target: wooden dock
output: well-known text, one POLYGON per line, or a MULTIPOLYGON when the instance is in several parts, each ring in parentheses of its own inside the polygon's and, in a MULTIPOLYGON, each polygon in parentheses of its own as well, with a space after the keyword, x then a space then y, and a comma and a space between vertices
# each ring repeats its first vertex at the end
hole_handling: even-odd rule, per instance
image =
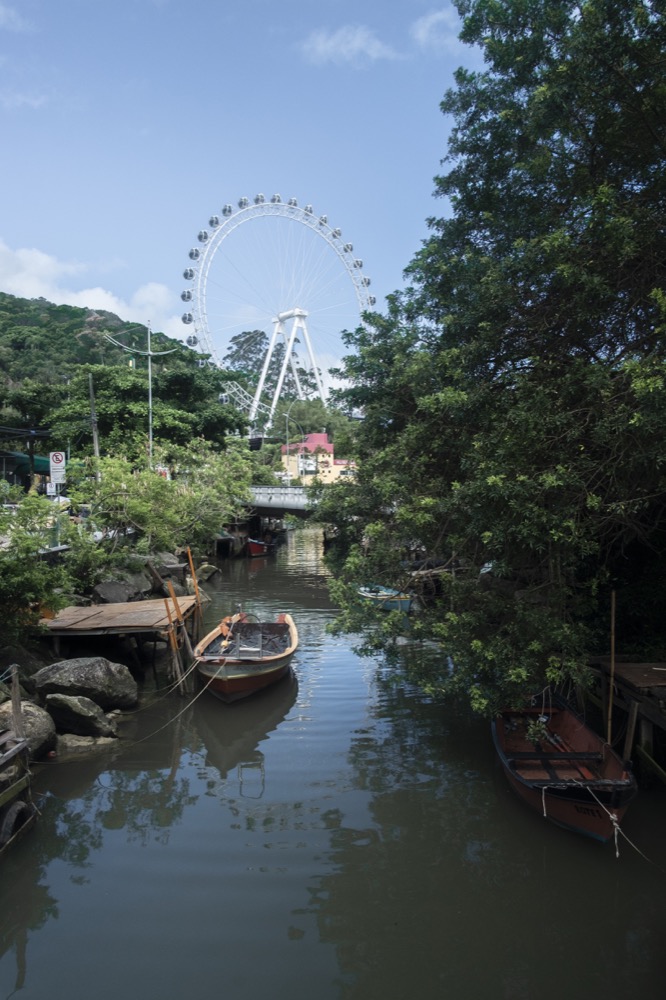
POLYGON ((613 663, 610 657, 597 657, 589 662, 597 681, 597 693, 591 699, 603 710, 605 720, 616 709, 627 713, 627 720, 623 754, 625 759, 631 759, 633 752, 666 784, 666 761, 656 759, 654 732, 656 728, 666 734, 666 662, 637 662, 616 658, 613 663))
POLYGON ((198 588, 195 596, 176 596, 171 585, 169 597, 132 602, 66 607, 49 619, 42 619, 41 624, 53 641, 56 655, 60 655, 60 639, 72 639, 96 636, 120 636, 132 638, 138 643, 141 638, 166 641, 170 646, 174 678, 185 691, 187 673, 185 660, 192 658, 192 649, 199 637, 202 621, 202 600, 209 600, 198 588))
POLYGON ((53 638, 82 636, 167 633, 174 619, 181 617, 184 622, 195 614, 199 603, 196 596, 178 597, 176 606, 164 598, 122 603, 93 605, 87 607, 71 606, 62 610, 52 619, 44 619, 41 623, 53 638))

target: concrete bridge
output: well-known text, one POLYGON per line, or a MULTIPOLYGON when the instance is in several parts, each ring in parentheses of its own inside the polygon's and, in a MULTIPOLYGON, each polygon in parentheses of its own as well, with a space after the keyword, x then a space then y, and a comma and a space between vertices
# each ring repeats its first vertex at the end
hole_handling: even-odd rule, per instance
POLYGON ((310 509, 308 505, 306 488, 298 486, 251 486, 253 504, 257 512, 263 516, 281 517, 288 513, 296 516, 305 517, 309 514, 310 509))

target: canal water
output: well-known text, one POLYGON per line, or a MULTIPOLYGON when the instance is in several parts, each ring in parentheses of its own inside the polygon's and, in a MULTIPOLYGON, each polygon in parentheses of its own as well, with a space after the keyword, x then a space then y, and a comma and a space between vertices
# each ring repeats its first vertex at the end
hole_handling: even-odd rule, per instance
POLYGON ((260 615, 289 610, 298 622, 301 644, 294 661, 294 678, 246 702, 226 707, 206 693, 194 701, 156 690, 151 671, 145 674, 143 708, 125 722, 119 747, 76 762, 54 761, 35 777, 42 810, 37 825, 0 863, 0 1000, 15 996, 22 1000, 184 1000, 389 1000, 483 998, 513 1000, 663 998, 666 980, 666 798, 660 789, 642 792, 624 820, 618 851, 559 830, 528 809, 511 793, 495 761, 488 726, 463 707, 432 700, 383 663, 356 656, 352 637, 329 637, 325 627, 334 618, 318 530, 296 530, 274 558, 226 561, 209 585, 208 624, 241 606, 260 615))

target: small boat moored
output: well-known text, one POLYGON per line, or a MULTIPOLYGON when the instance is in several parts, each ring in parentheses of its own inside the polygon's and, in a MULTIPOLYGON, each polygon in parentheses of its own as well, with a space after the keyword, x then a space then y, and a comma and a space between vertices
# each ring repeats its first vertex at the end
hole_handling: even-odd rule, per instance
POLYGON ((413 595, 398 590, 380 585, 371 584, 358 588, 358 593, 360 597, 377 607, 379 607, 383 610, 391 611, 395 610, 407 613, 412 608, 413 595))
POLYGON ((637 793, 636 781, 629 767, 604 739, 594 732, 566 702, 550 694, 541 706, 502 711, 492 724, 493 740, 509 784, 522 799, 555 824, 603 842, 610 840, 616 833, 628 806, 637 793))
POLYGON ((264 556, 275 552, 276 546, 274 541, 263 540, 250 538, 248 537, 246 545, 247 553, 249 557, 255 557, 264 556))
POLYGON ((260 621, 244 612, 224 617, 219 625, 198 643, 194 651, 196 669, 208 690, 223 701, 232 702, 248 696, 278 681, 290 671, 291 659, 298 646, 298 632, 292 617, 285 613, 279 613, 274 621, 260 621))

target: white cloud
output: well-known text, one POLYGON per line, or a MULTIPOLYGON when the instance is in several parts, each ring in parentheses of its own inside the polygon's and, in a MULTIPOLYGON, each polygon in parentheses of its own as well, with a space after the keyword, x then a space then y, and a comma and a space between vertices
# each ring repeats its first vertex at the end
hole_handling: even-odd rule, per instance
POLYGON ((0 290, 18 297, 30 299, 41 297, 52 303, 112 312, 124 320, 151 325, 152 329, 182 339, 184 329, 180 317, 173 314, 174 296, 166 286, 155 282, 150 282, 138 288, 127 301, 99 285, 80 288, 70 287, 81 283, 81 279, 88 270, 88 266, 80 262, 63 262, 34 248, 13 250, 0 240, 0 290))
POLYGON ((4 90, 0 92, 0 105, 5 110, 12 111, 24 107, 28 107, 35 110, 43 106, 48 103, 49 99, 46 95, 32 95, 15 91, 4 90))
POLYGON ((362 65, 379 60, 393 60, 401 58, 393 49, 381 42, 369 28, 359 25, 349 25, 332 32, 321 29, 311 33, 302 45, 302 50, 307 60, 315 65, 322 65, 326 63, 362 65))
POLYGON ((420 18, 411 25, 410 32, 411 36, 420 48, 442 51, 457 51, 462 47, 458 37, 461 27, 461 21, 456 11, 451 6, 430 13, 420 18))
POLYGON ((0 2, 0 30, 6 30, 19 32, 29 30, 29 23, 19 14, 15 8, 4 3, 0 2))

